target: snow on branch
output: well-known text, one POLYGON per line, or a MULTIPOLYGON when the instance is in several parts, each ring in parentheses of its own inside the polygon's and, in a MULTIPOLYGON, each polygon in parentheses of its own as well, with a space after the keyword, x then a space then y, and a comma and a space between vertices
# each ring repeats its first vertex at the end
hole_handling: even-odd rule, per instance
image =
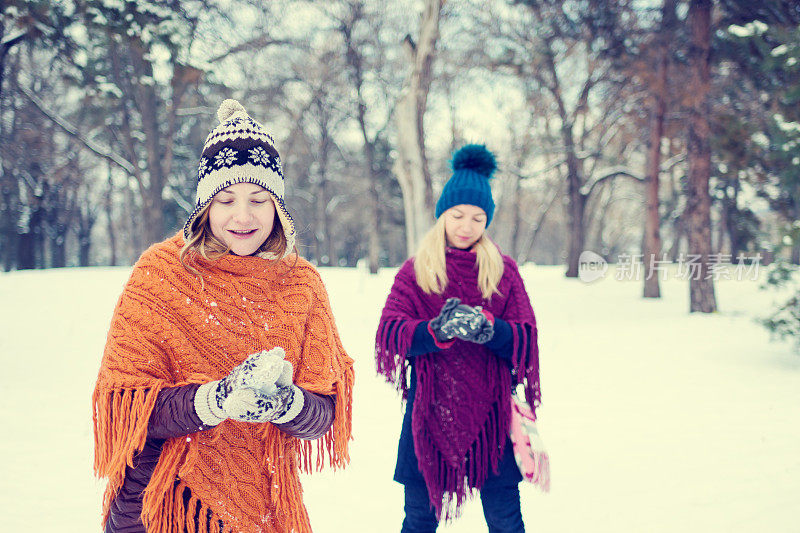
POLYGON ((7 39, 3 40, 0 46, 0 50, 4 56, 7 51, 21 41, 28 35, 28 30, 22 31, 17 34, 12 36, 7 39))
POLYGON ((674 156, 663 162, 660 168, 661 172, 667 171, 679 163, 685 161, 686 157, 686 152, 680 153, 674 156))

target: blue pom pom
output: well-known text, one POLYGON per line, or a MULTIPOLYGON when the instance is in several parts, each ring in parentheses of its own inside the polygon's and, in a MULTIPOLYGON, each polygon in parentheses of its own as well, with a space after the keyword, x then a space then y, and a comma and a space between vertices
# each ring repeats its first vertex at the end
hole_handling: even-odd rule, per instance
POLYGON ((473 171, 490 178, 497 167, 496 160, 493 154, 483 145, 474 144, 470 144, 462 147, 454 153, 451 164, 453 170, 456 171, 464 169, 473 171))

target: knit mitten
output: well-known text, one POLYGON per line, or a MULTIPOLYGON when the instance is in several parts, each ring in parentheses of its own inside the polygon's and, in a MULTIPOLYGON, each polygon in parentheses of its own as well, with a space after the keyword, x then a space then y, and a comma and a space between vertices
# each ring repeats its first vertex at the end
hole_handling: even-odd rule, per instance
POLYGON ((481 306, 472 307, 464 305, 458 305, 453 311, 450 319, 441 326, 441 332, 451 338, 456 338, 480 344, 486 343, 493 337, 494 333, 493 317, 488 311, 484 311, 481 306))
POLYGON ((453 339, 454 335, 443 331, 442 327, 453 317, 460 305, 461 300, 455 296, 446 300, 437 316, 430 320, 428 326, 430 331, 438 342, 444 342, 453 339))
POLYGON ((294 385, 277 387, 273 393, 268 395, 263 394, 260 390, 248 388, 235 389, 224 401, 224 408, 228 417, 232 419, 247 422, 264 423, 262 422, 284 423, 293 420, 302 410, 304 403, 304 396, 301 389, 294 385))
POLYGON ((292 364, 284 360, 285 353, 282 347, 277 347, 270 350, 266 350, 252 354, 243 362, 235 367, 226 377, 221 380, 210 382, 200 386, 195 396, 195 410, 205 425, 215 425, 230 417, 225 405, 237 413, 244 413, 248 411, 250 406, 246 405, 251 399, 246 395, 240 399, 245 402, 241 407, 237 407, 236 401, 228 402, 229 397, 236 391, 244 389, 251 389, 258 392, 262 396, 269 397, 275 395, 280 387, 288 387, 292 382, 292 364))

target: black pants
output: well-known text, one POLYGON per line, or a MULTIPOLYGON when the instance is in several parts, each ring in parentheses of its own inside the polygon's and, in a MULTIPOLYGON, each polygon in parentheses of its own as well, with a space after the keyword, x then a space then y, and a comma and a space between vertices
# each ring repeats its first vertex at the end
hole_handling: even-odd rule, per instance
MULTIPOLYGON (((487 484, 481 491, 480 495, 484 514, 487 524, 489 533, 524 533, 524 526, 521 513, 519 490, 518 485, 503 485, 487 484)), ((401 533, 432 533, 436 531, 438 524, 435 513, 430 505, 427 489, 424 484, 411 483, 405 485, 405 516, 402 526, 401 533)))

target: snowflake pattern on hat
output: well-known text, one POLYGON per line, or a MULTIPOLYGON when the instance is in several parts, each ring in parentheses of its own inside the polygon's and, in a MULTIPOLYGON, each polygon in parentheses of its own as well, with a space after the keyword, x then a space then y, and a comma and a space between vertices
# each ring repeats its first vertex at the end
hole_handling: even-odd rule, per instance
POLYGON ((203 177, 207 170, 208 166, 208 159, 204 157, 201 157, 199 165, 198 174, 198 182, 203 177))
POLYGON ((236 152, 232 149, 227 147, 220 150, 215 157, 214 166, 218 168, 224 167, 230 167, 236 158, 236 152))
POLYGON ((250 153, 250 158, 254 163, 259 164, 259 163, 266 164, 268 159, 268 155, 266 151, 261 147, 255 147, 249 151, 250 153))
POLYGON ((237 167, 247 165, 258 167, 265 171, 274 172, 283 180, 284 178, 279 156, 268 153, 262 146, 258 146, 245 150, 238 150, 228 147, 222 149, 211 159, 205 157, 201 158, 198 171, 198 180, 202 180, 207 176, 220 169, 237 167))

